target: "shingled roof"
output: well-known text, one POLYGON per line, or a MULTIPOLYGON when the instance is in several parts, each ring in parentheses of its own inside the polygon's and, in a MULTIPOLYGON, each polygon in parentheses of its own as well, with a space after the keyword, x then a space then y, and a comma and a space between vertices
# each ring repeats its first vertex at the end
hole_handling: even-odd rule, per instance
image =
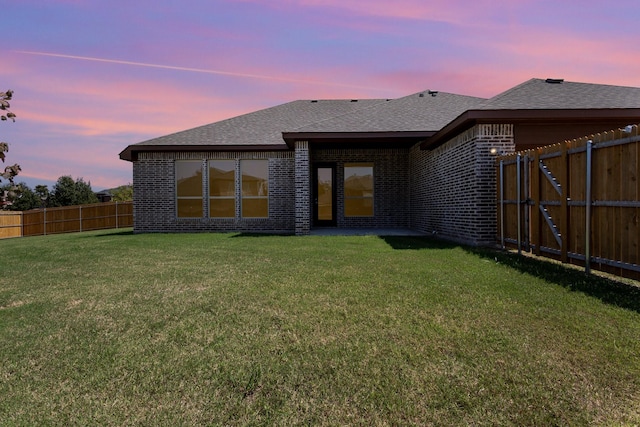
POLYGON ((335 117, 309 124, 296 129, 283 132, 283 138, 291 148, 296 140, 307 140, 315 144, 325 144, 342 147, 346 144, 366 144, 378 147, 408 147, 429 137, 466 110, 481 106, 485 99, 442 92, 428 90, 407 96, 335 117))
POLYGON ((139 151, 180 151, 268 149, 273 150, 288 148, 282 139, 282 130, 287 129, 294 129, 309 123, 345 114, 377 104, 387 102, 385 99, 355 99, 353 100, 298 100, 194 128, 130 145, 119 154, 121 159, 133 161, 139 151))
POLYGON ((640 88, 569 82, 559 79, 532 79, 488 99, 428 90, 393 100, 378 99, 342 100, 299 100, 131 145, 120 153, 120 158, 131 161, 136 159, 139 151, 179 151, 286 150, 292 148, 295 140, 307 140, 317 144, 368 144, 372 146, 410 146, 422 140, 421 148, 432 148, 442 143, 452 136, 477 123, 514 123, 525 121, 550 121, 554 120, 575 121, 622 119, 640 117, 640 88))
POLYGON ((531 79, 491 98, 478 108, 469 109, 420 144, 422 149, 433 149, 453 136, 479 123, 546 123, 555 122, 572 123, 624 121, 635 122, 640 116, 640 88, 586 83, 568 82, 561 79, 531 79))
POLYGON ((611 109, 640 108, 640 88, 597 84, 570 82, 559 79, 532 79, 497 95, 487 101, 481 108, 483 110, 528 109, 526 110, 543 109, 611 109))
POLYGON ((308 133, 319 132, 325 133, 332 132, 398 132, 437 131, 466 110, 480 107, 487 99, 428 90, 382 103, 378 103, 366 109, 361 109, 343 115, 312 123, 295 129, 287 129, 284 133, 293 132, 308 133))

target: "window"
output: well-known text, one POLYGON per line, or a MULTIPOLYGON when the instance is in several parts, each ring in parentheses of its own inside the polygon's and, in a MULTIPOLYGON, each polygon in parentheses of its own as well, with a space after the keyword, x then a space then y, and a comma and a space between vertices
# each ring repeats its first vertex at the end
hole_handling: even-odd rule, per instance
POLYGON ((263 218, 268 217, 268 160, 241 160, 241 179, 242 199, 241 204, 242 212, 242 216, 246 218, 263 218))
POLYGON ((346 163, 344 166, 344 211, 345 217, 362 217, 373 216, 374 212, 373 204, 374 198, 373 171, 373 163, 346 163))
POLYGON ((176 185, 176 193, 177 217, 203 217, 203 194, 202 171, 202 161, 176 161, 175 165, 176 185))
POLYGON ((212 218, 231 218, 235 217, 235 198, 236 194, 235 179, 235 160, 211 160, 209 164, 209 216, 212 218))

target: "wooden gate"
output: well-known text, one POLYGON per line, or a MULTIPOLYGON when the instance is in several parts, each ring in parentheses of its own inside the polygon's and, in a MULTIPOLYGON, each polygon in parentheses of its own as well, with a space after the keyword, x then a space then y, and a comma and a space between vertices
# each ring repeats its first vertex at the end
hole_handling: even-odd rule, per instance
POLYGON ((588 273, 593 268, 628 277, 640 278, 640 251, 638 247, 640 238, 640 135, 636 124, 627 128, 501 157, 498 160, 498 221, 499 237, 502 247, 511 247, 583 266, 588 273))

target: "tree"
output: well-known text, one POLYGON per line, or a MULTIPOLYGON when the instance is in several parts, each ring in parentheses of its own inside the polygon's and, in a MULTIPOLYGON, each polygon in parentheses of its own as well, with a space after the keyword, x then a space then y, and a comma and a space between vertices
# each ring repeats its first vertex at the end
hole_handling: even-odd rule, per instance
POLYGON ((130 183, 126 185, 123 185, 113 189, 109 190, 112 196, 112 200, 118 202, 129 201, 133 200, 133 187, 130 183))
POLYGON ((59 177, 55 185, 54 185, 48 205, 53 207, 62 206, 68 206, 84 204, 97 203, 99 202, 91 188, 90 183, 85 183, 82 178, 78 178, 74 181, 72 177, 67 175, 59 177))
POLYGON ((0 188, 0 192, 7 191, 7 198, 10 202, 4 207, 8 210, 17 211, 22 211, 39 208, 41 206, 42 202, 39 196, 24 183, 19 183, 16 185, 6 184, 0 188))
POLYGON ((41 207, 46 207, 47 205, 47 201, 50 197, 50 193, 48 187, 45 185, 36 185, 34 189, 34 192, 37 196, 41 202, 41 207))
MULTIPOLYGON (((12 99, 13 93, 12 89, 5 92, 0 92, 0 110, 3 112, 0 115, 0 119, 3 121, 11 120, 15 122, 16 115, 8 109, 11 107, 9 101, 12 99)), ((21 170, 19 165, 15 164, 14 165, 5 167, 4 172, 0 173, 0 177, 8 181, 13 187, 13 179, 21 170)), ((4 164, 6 156, 5 152, 8 152, 8 144, 5 142, 0 142, 0 158, 4 164)))

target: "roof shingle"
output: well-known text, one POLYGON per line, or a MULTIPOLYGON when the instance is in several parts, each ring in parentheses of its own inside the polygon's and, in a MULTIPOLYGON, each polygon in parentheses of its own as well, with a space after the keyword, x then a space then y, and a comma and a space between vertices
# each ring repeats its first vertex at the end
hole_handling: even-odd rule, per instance
POLYGON ((359 138, 364 141, 368 138, 387 133, 398 139, 402 135, 407 139, 435 135, 433 141, 438 141, 464 124, 458 122, 471 120, 469 114, 507 114, 503 118, 520 111, 543 114, 543 110, 593 110, 593 114, 600 114, 597 110, 615 109, 629 111, 640 108, 640 88, 536 79, 532 79, 488 99, 431 91, 424 91, 393 100, 377 99, 351 100, 299 100, 138 143, 127 147, 120 155, 122 159, 133 160, 137 152, 151 150, 197 150, 201 147, 208 149, 287 149, 283 134, 288 141, 301 135, 310 138, 316 138, 320 135, 338 135, 342 138, 359 138))
POLYGON ((168 145, 227 145, 231 146, 246 145, 284 145, 281 132, 285 129, 294 129, 309 123, 345 114, 387 101, 380 99, 366 99, 364 100, 300 100, 287 103, 187 130, 141 142, 134 145, 139 146, 168 145))
POLYGON ((314 122, 295 129, 288 129, 284 131, 299 132, 321 132, 326 133, 337 132, 402 132, 425 131, 437 131, 466 110, 479 107, 486 99, 442 92, 424 91, 404 97, 375 104, 367 108, 355 111, 336 117, 314 122))
POLYGON ((497 95, 487 101, 480 109, 487 110, 522 109, 603 109, 640 108, 640 88, 597 84, 570 82, 563 81, 553 83, 551 79, 532 79, 497 95))

